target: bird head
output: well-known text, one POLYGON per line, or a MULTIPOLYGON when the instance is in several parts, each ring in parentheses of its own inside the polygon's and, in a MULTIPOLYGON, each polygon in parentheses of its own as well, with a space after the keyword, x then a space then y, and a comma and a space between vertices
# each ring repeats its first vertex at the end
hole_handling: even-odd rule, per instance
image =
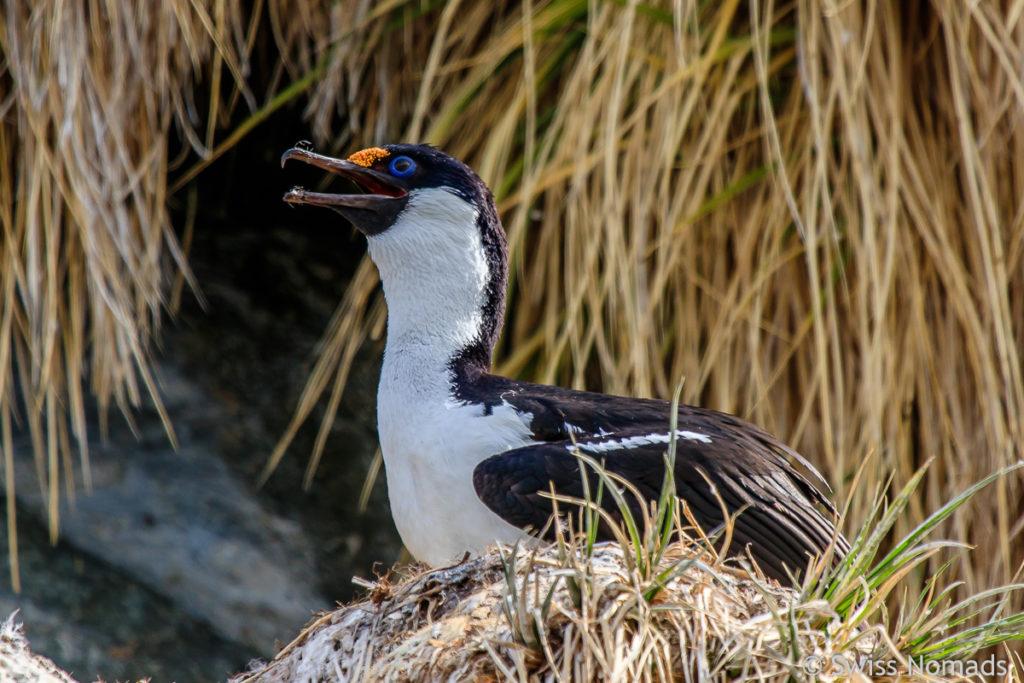
POLYGON ((283 153, 282 166, 290 159, 310 164, 350 180, 364 192, 356 194, 319 193, 296 187, 284 196, 286 203, 327 207, 341 214, 368 238, 370 256, 378 267, 389 309, 389 329, 423 336, 436 328, 456 337, 476 365, 489 365, 491 352, 502 324, 507 276, 507 253, 505 233, 498 218, 492 195, 484 182, 466 164, 427 144, 394 144, 364 149, 343 160, 314 153, 302 144, 283 153))
POLYGON ((340 213, 368 237, 380 234, 390 228, 415 198, 432 190, 442 189, 471 204, 478 204, 490 198, 485 185, 467 165, 427 145, 396 144, 362 150, 345 159, 337 159, 315 153, 304 146, 297 146, 286 151, 282 157, 282 166, 291 159, 313 165, 354 182, 365 193, 355 194, 333 194, 313 192, 298 187, 290 191, 284 197, 285 202, 328 207, 340 213))

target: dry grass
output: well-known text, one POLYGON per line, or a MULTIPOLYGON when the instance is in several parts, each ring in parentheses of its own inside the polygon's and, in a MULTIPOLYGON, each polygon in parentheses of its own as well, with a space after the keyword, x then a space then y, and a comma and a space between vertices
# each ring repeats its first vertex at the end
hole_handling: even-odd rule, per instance
MULTIPOLYGON (((4 452, 10 544, 14 545, 11 436, 15 405, 21 403, 56 521, 59 474, 86 462, 82 378, 103 404, 134 405, 152 385, 146 353, 161 310, 178 295, 171 275, 187 272, 164 209, 169 183, 168 131, 176 127, 198 159, 169 186, 179 188, 283 102, 309 92, 313 132, 341 151, 397 139, 432 141, 471 163, 496 190, 513 248, 512 314, 499 353, 499 372, 622 393, 667 396, 677 377, 686 377, 684 400, 739 413, 782 436, 815 461, 845 496, 854 468, 870 456, 866 479, 907 482, 928 457, 937 459, 895 530, 903 535, 957 491, 1022 456, 1024 284, 1024 139, 1019 133, 1024 102, 1024 28, 1020 3, 968 3, 668 2, 659 5, 553 0, 517 4, 386 2, 257 2, 249 14, 237 1, 84 4, 7 0, 0 15, 0 446, 4 452), (281 68, 258 99, 245 84, 247 55, 265 18, 282 53, 281 68), (254 112, 246 123, 219 139, 218 127, 241 104, 254 112)), ((1021 476, 1006 477, 949 519, 943 534, 979 547, 953 567, 963 596, 1010 580, 1024 556, 1021 476)), ((328 386, 334 411, 357 346, 381 334, 385 313, 371 264, 363 263, 331 326, 323 356, 295 418, 298 425, 328 386)), ((872 486, 854 492, 849 520, 866 519, 872 486)))
MULTIPOLYGON (((322 137, 332 137, 329 102, 350 113, 337 139, 346 150, 394 139, 427 140, 468 161, 495 188, 513 249, 512 313, 498 356, 498 372, 628 394, 667 396, 674 378, 686 377, 684 400, 741 414, 786 438, 819 465, 844 497, 855 466, 870 457, 867 480, 904 482, 930 456, 937 462, 894 531, 904 535, 942 502, 983 476, 1020 458, 1024 389, 1020 367, 1024 314, 1024 230, 1021 183, 1024 27, 1019 7, 982 3, 673 3, 662 6, 553 0, 500 8, 454 3, 395 28, 388 22, 419 7, 404 4, 354 37, 337 41, 314 97, 313 122, 322 137)), ((948 521, 944 534, 980 548, 954 567, 964 595, 1010 580, 1024 557, 1021 476, 1005 478, 948 521)), ((335 408, 357 345, 381 335, 385 313, 372 266, 364 263, 330 327, 324 353, 296 416, 296 428, 328 386, 335 408)), ((865 486, 853 497, 849 521, 863 520, 871 502, 865 486)), ((358 16, 336 16, 333 30, 360 24, 358 16)))
POLYGON ((59 669, 48 659, 31 653, 20 624, 15 621, 16 614, 7 618, 0 626, 0 676, 6 681, 30 681, 34 683, 77 683, 68 673, 59 669))
MULTIPOLYGON (((199 157, 209 157, 216 128, 240 97, 252 102, 240 65, 251 43, 238 2, 74 3, 6 0, 0 13, 0 391, 0 448, 3 452, 9 548, 14 586, 18 587, 12 437, 17 422, 29 428, 42 487, 49 501, 51 536, 56 540, 62 472, 68 496, 74 493, 72 471, 79 466, 87 488, 90 480, 83 386, 86 380, 104 415, 113 403, 127 413, 148 394, 164 414, 149 361, 150 343, 165 308, 172 306, 190 275, 180 243, 167 218, 168 176, 180 161, 169 158, 172 127, 199 157), (200 115, 196 99, 207 101, 208 109, 200 115)), ((171 441, 174 431, 164 416, 171 441)))
POLYGON ((681 679, 735 681, 752 680, 787 681, 795 670, 798 679, 803 655, 869 651, 878 637, 859 631, 835 637, 820 625, 836 618, 825 601, 801 603, 796 592, 769 585, 738 572, 692 565, 672 581, 659 601, 649 603, 627 569, 618 547, 601 547, 584 566, 561 559, 554 550, 493 549, 482 557, 446 570, 428 571, 419 568, 399 583, 375 582, 368 598, 321 616, 273 660, 235 681, 249 683, 298 680, 415 681, 481 680, 647 681, 681 679), (779 615, 792 614, 796 632, 779 629, 779 615), (571 581, 579 579, 588 589, 582 597, 568 589, 571 581))

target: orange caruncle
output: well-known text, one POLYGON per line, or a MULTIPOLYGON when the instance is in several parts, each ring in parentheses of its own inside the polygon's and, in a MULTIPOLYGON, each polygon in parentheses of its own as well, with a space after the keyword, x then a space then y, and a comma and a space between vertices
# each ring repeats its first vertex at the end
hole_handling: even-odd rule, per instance
POLYGON ((370 167, 382 158, 389 156, 390 153, 388 151, 378 147, 371 147, 355 153, 348 158, 348 161, 363 167, 370 167))

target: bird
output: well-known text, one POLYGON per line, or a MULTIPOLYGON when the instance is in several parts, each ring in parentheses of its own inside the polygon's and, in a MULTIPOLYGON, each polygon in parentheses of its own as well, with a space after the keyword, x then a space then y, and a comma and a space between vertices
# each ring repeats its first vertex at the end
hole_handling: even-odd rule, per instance
MULTIPOLYGON (((793 449, 759 427, 727 413, 679 403, 673 436, 670 401, 625 397, 533 383, 491 374, 492 354, 504 321, 508 276, 507 242, 491 191, 467 164, 430 145, 401 143, 368 148, 343 159, 317 154, 305 141, 284 152, 281 162, 300 161, 351 181, 360 191, 352 194, 314 192, 296 186, 283 196, 287 204, 332 208, 366 237, 369 255, 378 270, 387 307, 387 332, 377 396, 377 421, 392 516, 403 543, 415 559, 439 568, 480 553, 497 541, 513 544, 546 529, 552 535, 553 494, 578 499, 594 494, 595 475, 580 464, 582 454, 633 486, 646 501, 658 500, 666 476, 668 443, 675 440, 674 490, 704 531, 720 530, 731 519, 730 553, 752 559, 765 575, 789 584, 814 557, 831 556, 836 563, 850 548, 835 526, 836 512, 825 493, 831 490, 822 475, 793 449)), ((614 516, 618 509, 610 494, 597 501, 614 516)), ((606 523, 598 528, 599 540, 611 538, 606 523)), ((634 513, 642 503, 624 495, 634 513)))

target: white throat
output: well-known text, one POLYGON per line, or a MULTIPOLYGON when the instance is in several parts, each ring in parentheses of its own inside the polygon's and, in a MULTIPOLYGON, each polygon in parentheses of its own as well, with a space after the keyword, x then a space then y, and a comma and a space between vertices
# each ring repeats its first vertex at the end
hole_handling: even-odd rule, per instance
POLYGON ((472 204, 445 189, 431 188, 411 193, 407 206, 393 225, 384 232, 369 238, 369 252, 380 273, 388 309, 386 361, 396 353, 411 354, 421 362, 446 366, 454 355, 477 339, 480 333, 487 282, 490 274, 477 222, 478 211, 472 204))

